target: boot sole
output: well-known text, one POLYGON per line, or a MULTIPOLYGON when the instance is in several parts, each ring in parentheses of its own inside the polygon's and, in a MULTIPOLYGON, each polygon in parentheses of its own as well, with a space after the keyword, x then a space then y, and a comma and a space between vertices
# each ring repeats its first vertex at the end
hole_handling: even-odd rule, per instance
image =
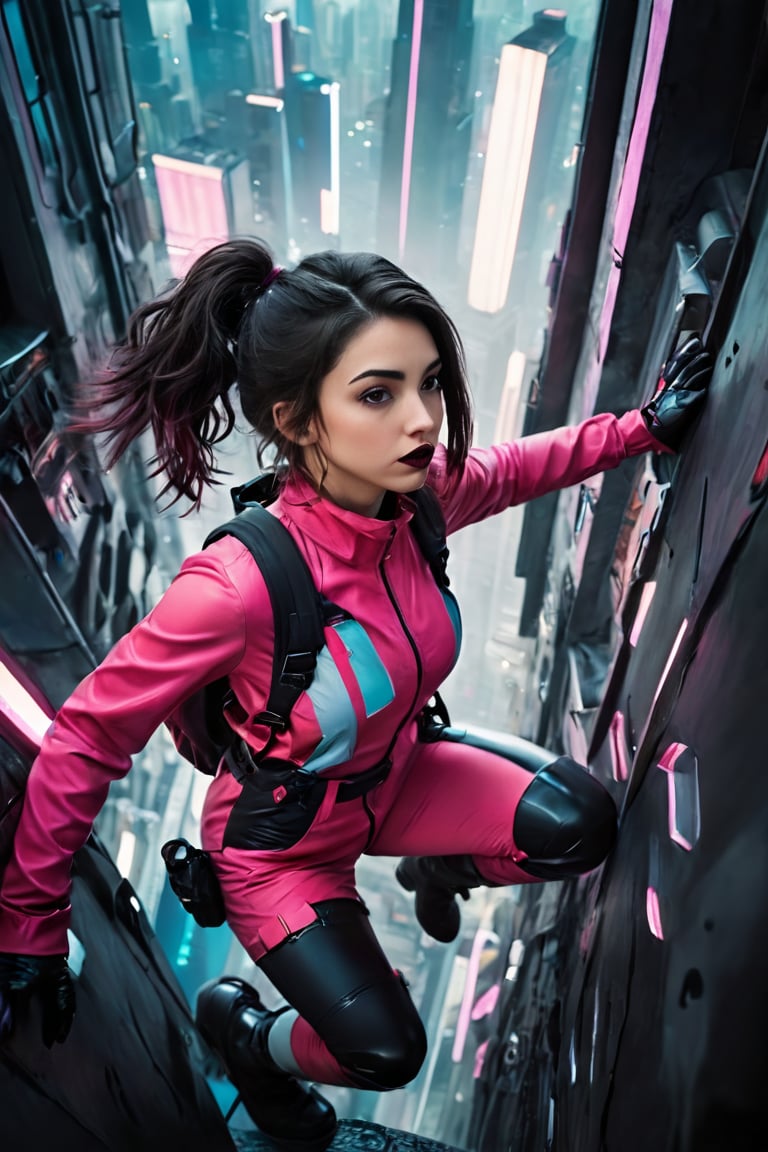
MULTIPOLYGON (((258 1122, 248 1106, 246 1093, 236 1083, 220 1048, 216 1045, 214 1038, 200 1022, 196 1021, 197 1028, 201 1036, 210 1049, 216 1054, 227 1077, 238 1093, 242 1104, 258 1131, 270 1140, 280 1152, 323 1152, 332 1143, 338 1128, 338 1122, 334 1115, 333 1129, 327 1133, 306 1139, 291 1137, 282 1137, 272 1133, 258 1122)), ((253 996, 247 995, 250 1006, 259 1006, 263 1011, 263 1005, 257 993, 253 996)), ((221 983, 221 979, 205 983, 198 993, 198 999, 203 990, 221 983)), ((234 978, 231 983, 243 986, 244 982, 234 978)), ((263 1074, 266 1080, 271 1074, 265 1070, 263 1074)), ((246 985, 250 994, 256 991, 246 985)))
MULTIPOLYGON (((324 1152, 332 1142, 338 1129, 338 1120, 334 1125, 333 1130, 322 1136, 317 1136, 307 1140, 284 1137, 271 1133, 268 1129, 258 1123, 248 1106, 246 1095, 235 1083, 223 1058, 219 1056, 222 1067, 230 1082, 238 1094, 240 1103, 259 1132, 271 1141, 280 1152, 324 1152)), ((204 1040, 212 1050, 216 1051, 203 1030, 198 1028, 204 1040)))
POLYGON ((333 1129, 326 1134, 314 1136, 310 1139, 299 1139, 295 1137, 284 1137, 271 1133, 264 1127, 259 1125, 247 1106, 246 1098, 243 1093, 239 1091, 240 1101, 259 1132, 271 1141, 280 1152, 324 1152, 333 1141, 338 1129, 338 1120, 334 1124, 333 1129))

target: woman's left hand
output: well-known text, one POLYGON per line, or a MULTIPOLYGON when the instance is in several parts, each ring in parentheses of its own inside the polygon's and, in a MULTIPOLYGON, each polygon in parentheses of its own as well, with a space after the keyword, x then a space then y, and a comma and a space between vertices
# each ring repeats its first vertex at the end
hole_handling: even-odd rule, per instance
POLYGON ((663 367, 657 391, 652 400, 640 410, 653 437, 669 447, 676 448, 703 404, 712 374, 713 362, 698 336, 692 336, 670 359, 663 367))
POLYGON ((8 1038, 12 1032, 18 1012, 35 995, 42 1007, 42 1039, 46 1047, 51 1048, 54 1043, 62 1043, 68 1035, 75 1012, 75 989, 66 956, 41 956, 0 953, 0 1041, 8 1038))

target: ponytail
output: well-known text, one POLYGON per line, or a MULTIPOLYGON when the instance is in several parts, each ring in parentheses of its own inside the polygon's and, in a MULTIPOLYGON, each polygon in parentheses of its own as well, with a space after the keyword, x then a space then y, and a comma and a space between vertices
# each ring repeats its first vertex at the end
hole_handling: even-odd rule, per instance
POLYGON ((75 411, 75 431, 105 434, 106 468, 110 468, 145 429, 152 429, 156 447, 153 475, 165 475, 160 497, 173 490, 172 504, 184 496, 200 507, 205 486, 217 483, 214 446, 232 431, 236 417, 228 393, 237 378, 237 340, 244 313, 274 269, 272 255, 264 245, 252 240, 231 240, 212 249, 196 260, 184 278, 168 294, 140 306, 130 318, 126 338, 115 350, 107 374, 94 391, 77 399, 75 411))
POLYGON ((286 464, 288 472, 305 468, 300 434, 320 416, 321 384, 357 333, 379 317, 401 317, 421 323, 434 339, 442 364, 440 375, 448 427, 447 471, 461 473, 471 440, 472 415, 462 343, 452 320, 428 290, 387 259, 371 253, 326 252, 308 256, 289 271, 275 265, 270 251, 257 240, 241 239, 221 243, 201 256, 171 292, 139 307, 130 319, 126 338, 117 348, 103 381, 76 400, 73 430, 105 436, 106 466, 111 468, 141 433, 150 428, 155 438, 154 476, 164 476, 160 497, 172 492, 171 505, 183 497, 199 508, 206 487, 218 483, 214 447, 232 431, 236 418, 228 390, 237 383, 241 414, 259 437, 258 460, 268 454, 271 468, 286 464), (283 403, 291 425, 288 436, 274 423, 274 406, 283 403))

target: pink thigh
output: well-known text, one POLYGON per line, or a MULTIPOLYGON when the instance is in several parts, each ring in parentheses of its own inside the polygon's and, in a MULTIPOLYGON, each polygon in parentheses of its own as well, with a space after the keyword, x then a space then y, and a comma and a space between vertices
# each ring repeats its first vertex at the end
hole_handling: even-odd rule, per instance
POLYGON ((360 899, 355 886, 355 862, 364 851, 372 855, 444 855, 471 854, 482 876, 491 884, 528 883, 534 879, 515 865, 525 855, 514 845, 512 830, 518 802, 532 779, 531 773, 502 756, 467 745, 440 742, 404 748, 388 779, 368 794, 367 802, 375 817, 375 835, 367 848, 371 827, 362 799, 336 803, 337 781, 329 781, 327 793, 310 829, 294 847, 276 851, 228 848, 210 853, 222 886, 229 926, 254 961, 317 918, 313 903, 338 898, 360 899))
POLYGON ((318 919, 312 903, 339 898, 359 899, 355 884, 354 868, 370 833, 370 823, 360 800, 336 803, 337 781, 329 781, 326 795, 310 829, 294 847, 275 851, 227 848, 210 852, 224 896, 228 924, 252 959, 256 961, 290 934, 318 919))
POLYGON ((492 884, 527 883, 535 880, 515 865, 526 856, 514 844, 512 830, 518 803, 533 778, 531 772, 502 756, 470 745, 441 741, 415 745, 411 755, 372 796, 372 805, 376 819, 376 832, 368 851, 371 855, 451 855, 470 854, 482 875, 492 884))

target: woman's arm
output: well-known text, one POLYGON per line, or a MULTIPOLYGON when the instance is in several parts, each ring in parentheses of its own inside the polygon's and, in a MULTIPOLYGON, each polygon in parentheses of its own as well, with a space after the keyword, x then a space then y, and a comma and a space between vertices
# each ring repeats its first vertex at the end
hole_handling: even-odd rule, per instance
POLYGON ((439 477, 432 481, 438 493, 444 500, 447 530, 451 532, 533 498, 579 483, 589 477, 615 467, 625 459, 648 451, 661 452, 669 451, 650 434, 640 411, 635 410, 618 417, 605 413, 590 418, 580 424, 539 433, 486 449, 475 449, 470 452, 462 479, 454 486, 439 477))
POLYGON ((642 409, 631 411, 618 418, 608 413, 594 416, 575 426, 567 426, 470 454, 464 476, 454 487, 441 471, 438 460, 429 480, 445 502, 446 521, 449 532, 498 512, 505 508, 578 483, 591 476, 616 467, 624 459, 647 451, 664 452, 676 450, 705 400, 714 362, 697 335, 692 335, 662 368, 654 396, 642 409))
MULTIPOLYGON (((118 642, 100 666, 83 681, 58 712, 30 772, 14 843, 14 850, 0 884, 0 952, 39 955, 67 954, 71 855, 83 845, 106 798, 110 783, 130 770, 131 756, 140 750, 177 704, 208 682, 235 670, 248 644, 248 620, 241 591, 244 546, 229 542, 190 558, 153 611, 118 642), (221 553, 235 557, 232 564, 221 562, 221 553)), ((264 582, 247 553, 248 579, 264 582)))

